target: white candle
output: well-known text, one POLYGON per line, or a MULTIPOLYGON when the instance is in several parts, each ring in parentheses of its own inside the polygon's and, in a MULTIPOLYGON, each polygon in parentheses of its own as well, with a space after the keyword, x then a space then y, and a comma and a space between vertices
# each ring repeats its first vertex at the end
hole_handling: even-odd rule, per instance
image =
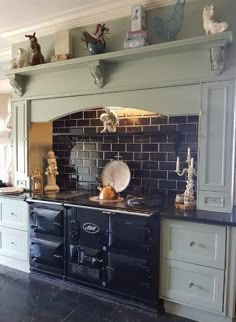
POLYGON ((191 162, 190 167, 193 168, 194 163, 194 159, 192 158, 191 157, 191 162))
POLYGON ((179 161, 179 157, 177 157, 176 164, 176 171, 179 171, 180 165, 179 161))
POLYGON ((187 152, 187 156, 189 160, 190 158, 190 150, 191 152, 190 147, 188 147, 187 152))

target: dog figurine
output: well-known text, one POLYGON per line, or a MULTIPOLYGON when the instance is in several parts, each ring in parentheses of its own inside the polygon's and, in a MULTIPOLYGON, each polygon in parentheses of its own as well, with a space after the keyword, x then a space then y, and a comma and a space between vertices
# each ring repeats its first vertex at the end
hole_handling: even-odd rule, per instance
POLYGON ((28 51, 22 48, 18 48, 17 57, 10 61, 10 62, 8 66, 8 69, 13 69, 20 68, 24 67, 29 66, 28 51))
POLYGON ((228 27, 228 23, 226 22, 220 22, 215 19, 215 9, 214 5, 207 5, 203 7, 203 27, 206 33, 206 35, 219 33, 222 32, 226 31, 228 27))
POLYGON ((35 35, 36 34, 34 31, 33 35, 25 35, 25 37, 29 38, 30 42, 30 46, 32 55, 30 65, 36 65, 44 63, 44 57, 41 52, 41 48, 39 44, 35 35))

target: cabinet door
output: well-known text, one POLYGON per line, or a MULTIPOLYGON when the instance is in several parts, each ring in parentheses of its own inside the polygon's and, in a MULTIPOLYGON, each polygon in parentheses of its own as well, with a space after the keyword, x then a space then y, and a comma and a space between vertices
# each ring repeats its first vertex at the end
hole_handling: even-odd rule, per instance
POLYGON ((165 299, 169 299, 175 302, 194 306, 207 309, 218 312, 223 312, 224 279, 224 270, 215 269, 198 265, 195 265, 178 261, 161 258, 160 296, 165 299))
POLYGON ((0 227, 0 255, 4 255, 12 258, 21 260, 26 261, 28 260, 28 236, 27 232, 7 228, 3 227, 0 227))
POLYGON ((224 82, 207 83, 203 85, 202 92, 202 106, 200 122, 200 136, 199 141, 200 145, 199 152, 199 165, 198 174, 199 178, 198 185, 198 206, 200 209, 216 211, 229 212, 232 210, 233 200, 233 193, 232 188, 234 168, 233 167, 233 159, 234 155, 233 146, 234 108, 233 87, 233 81, 222 81, 224 82))
POLYGON ((14 137, 13 135, 14 156, 15 178, 15 184, 29 188, 28 160, 28 143, 29 121, 29 111, 28 102, 24 100, 25 101, 18 101, 13 103, 13 129, 14 137))

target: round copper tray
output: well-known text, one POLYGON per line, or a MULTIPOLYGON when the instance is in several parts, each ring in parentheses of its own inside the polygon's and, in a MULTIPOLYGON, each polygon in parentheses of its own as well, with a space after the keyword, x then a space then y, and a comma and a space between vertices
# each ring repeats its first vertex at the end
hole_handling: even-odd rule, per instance
POLYGON ((124 199, 123 197, 119 197, 116 199, 107 200, 103 200, 99 199, 99 196, 92 196, 94 197, 90 197, 89 200, 97 202, 107 203, 116 202, 120 202, 124 200, 124 199))

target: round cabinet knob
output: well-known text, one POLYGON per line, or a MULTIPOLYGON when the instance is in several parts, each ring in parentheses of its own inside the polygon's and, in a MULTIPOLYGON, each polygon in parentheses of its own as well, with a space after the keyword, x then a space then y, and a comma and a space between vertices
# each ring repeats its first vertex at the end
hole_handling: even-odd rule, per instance
POLYGON ((11 241, 10 244, 12 245, 16 245, 14 241, 11 241))
POLYGON ((194 286, 194 283, 193 282, 189 282, 188 287, 190 288, 194 286))
POLYGON ((106 287, 106 282, 102 282, 102 286, 106 287))
POLYGON ((104 250, 102 251, 104 251, 108 250, 107 249, 104 245, 102 249, 104 250))
POLYGON ((195 245, 195 243, 196 242, 192 241, 189 243, 189 247, 190 245, 191 247, 195 245))

